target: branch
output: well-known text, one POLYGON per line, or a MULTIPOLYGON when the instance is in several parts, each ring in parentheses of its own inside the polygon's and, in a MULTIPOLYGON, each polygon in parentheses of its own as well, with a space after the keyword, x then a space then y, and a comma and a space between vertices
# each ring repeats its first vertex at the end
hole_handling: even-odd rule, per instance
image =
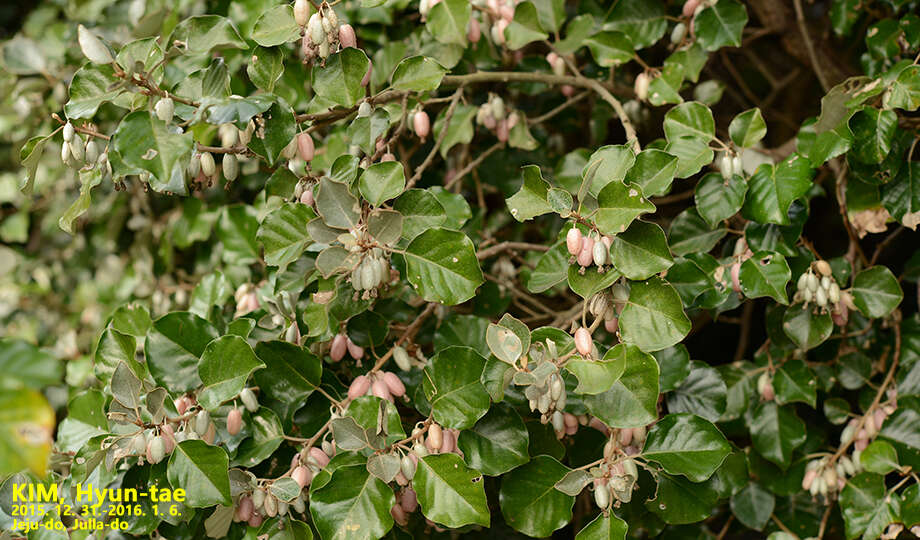
POLYGON ((477 252, 477 259, 482 260, 507 250, 548 251, 551 247, 539 244, 533 244, 522 242, 503 242, 477 252))
POLYGON ((802 34, 810 61, 823 90, 826 92, 829 90, 829 84, 820 66, 814 46, 809 35, 804 16, 801 0, 794 0, 794 4, 796 13, 796 17, 799 29, 802 34))
POLYGON ((503 147, 506 144, 500 141, 481 154, 474 160, 458 172, 444 185, 445 189, 449 189, 454 184, 477 167, 490 155, 503 147))

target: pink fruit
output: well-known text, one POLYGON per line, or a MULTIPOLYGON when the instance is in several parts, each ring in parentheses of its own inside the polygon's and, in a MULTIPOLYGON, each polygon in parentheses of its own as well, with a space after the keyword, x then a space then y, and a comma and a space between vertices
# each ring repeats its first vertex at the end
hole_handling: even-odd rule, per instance
POLYGON ((410 513, 415 511, 418 507, 417 496, 416 492, 411 488, 407 488, 401 491, 400 505, 406 513, 410 513))
POLYGON ((507 119, 503 119, 499 121, 496 130, 496 135, 499 141, 504 142, 508 140, 510 133, 510 129, 508 124, 507 119))
POLYGON ((312 187, 305 189, 300 198, 300 202, 309 206, 313 206, 314 200, 314 196, 312 187))
POLYGON ((389 162, 394 161, 396 160, 395 156, 392 153, 388 152, 381 157, 381 162, 389 162))
POLYGON ((700 3, 700 0, 686 0, 686 1, 682 9, 682 15, 685 17, 692 17, 700 3))
POLYGON ((263 518, 261 514, 257 512, 253 512, 250 518, 247 522, 249 526, 254 527, 258 527, 263 523, 263 518))
POLYGON ((560 89, 561 93, 566 97, 572 97, 575 93, 575 88, 571 85, 565 84, 567 85, 562 85, 560 89))
POLYGON ((337 334, 333 339, 330 351, 330 356, 333 362, 337 362, 343 359, 348 348, 347 347, 348 338, 342 334, 337 334))
POLYGON ((810 490, 813 483, 817 476, 817 469, 813 469, 806 471, 802 481, 802 489, 806 491, 810 490))
POLYGON ((357 47, 355 29, 349 24, 343 24, 338 28, 339 37, 339 41, 342 48, 357 47))
POLYGON ((347 339, 346 342, 347 351, 352 358, 356 360, 360 360, 364 354, 364 349, 361 347, 355 344, 349 339, 347 339))
POLYGON ((880 429, 887 416, 885 411, 879 407, 874 413, 874 422, 876 429, 880 429))
POLYGON ((440 425, 436 424, 432 424, 429 428, 426 440, 426 445, 430 451, 437 451, 442 448, 443 438, 443 431, 440 425))
POLYGON ((577 429, 578 423, 578 419, 574 414, 565 412, 563 416, 564 420, 565 427, 576 427, 577 429))
POLYGON ((843 327, 847 325, 848 321, 848 309, 846 305, 841 302, 838 305, 838 309, 831 313, 833 322, 837 325, 843 327))
POLYGON ((365 395, 370 386, 371 382, 366 375, 360 375, 354 379, 349 387, 348 394, 348 398, 353 400, 358 397, 365 395))
POLYGON ((372 395, 376 396, 376 397, 390 401, 393 401, 392 395, 391 395, 387 386, 383 381, 378 379, 378 380, 374 382, 371 388, 372 395))
POLYGON ((406 486, 410 483, 409 482, 408 478, 400 471, 395 475, 394 479, 399 486, 406 486))
POLYGON ((487 114, 483 119, 483 124, 487 129, 492 130, 497 127, 497 122, 491 114, 487 114))
POLYGON ((594 260, 593 255, 594 239, 585 235, 582 240, 581 250, 579 252, 577 256, 577 261, 580 266, 585 267, 590 266, 594 260))
POLYGON ((585 327, 579 327, 575 333, 575 343, 577 351, 583 356, 588 356, 592 350, 592 340, 590 332, 585 327))
POLYGON ((305 487, 311 483, 313 475, 309 468, 302 466, 297 466, 292 473, 291 478, 296 481, 301 488, 305 487))
POLYGON ((329 463, 330 459, 328 455, 320 448, 316 447, 311 447, 309 451, 309 456, 313 458, 321 468, 325 467, 329 463))
POLYGON ((554 66, 555 64, 559 59, 560 58, 558 54, 554 52, 551 52, 547 54, 545 58, 547 62, 550 66, 554 66))
POLYGON ((591 427, 605 434, 609 432, 609 428, 601 421, 595 417, 591 417, 588 424, 591 427))
POLYGON ((477 43, 481 38, 481 30, 479 22, 476 18, 471 18, 469 23, 467 36, 469 41, 472 43, 477 43))
POLYGON ((361 87, 365 87, 369 84, 372 72, 373 65, 372 62, 369 62, 368 68, 361 82, 361 87))
POLYGON ((427 137, 430 131, 430 120, 426 112, 419 110, 413 116, 413 126, 414 130, 419 137, 423 139, 427 137))
POLYGON ((169 423, 165 423, 160 427, 160 432, 164 445, 164 449, 166 454, 171 454, 177 444, 175 439, 175 435, 173 427, 169 423))
POLYGON ((578 429, 578 425, 577 422, 574 426, 566 425, 564 431, 565 435, 570 435, 568 436, 574 435, 577 433, 578 429))
POLYGON ((605 330, 609 333, 613 334, 617 332, 618 328, 618 318, 612 318, 614 319, 606 320, 604 323, 605 330))
POLYGON ((582 235, 581 231, 576 227, 571 228, 566 235, 566 243, 568 251, 571 255, 576 255, 581 251, 582 235))
POLYGON ((443 453, 451 453, 455 448, 455 439, 453 434, 451 430, 443 430, 442 438, 442 442, 440 450, 443 453))
POLYGON ((731 273, 732 286, 733 290, 737 293, 741 292, 740 276, 740 272, 741 264, 737 262, 731 265, 730 275, 731 273))
POLYGON ((236 514, 239 521, 249 521, 252 516, 254 509, 252 499, 248 496, 241 497, 237 506, 236 514))
POLYGON ((502 19, 509 23, 513 20, 514 14, 514 9, 510 4, 505 3, 499 8, 500 15, 502 19))
POLYGON ((312 161, 315 153, 315 149, 314 142, 309 133, 301 132, 297 137, 297 144, 299 156, 305 161, 308 162, 312 161))
POLYGON ((618 440, 621 446, 625 446, 629 445, 632 441, 633 435, 632 429, 626 428, 620 430, 618 436, 618 440))
POLYGON ((402 507, 398 504, 394 504, 390 509, 390 513, 396 523, 401 526, 404 526, 408 524, 408 517, 402 507))
POLYGON ((396 397, 401 397, 405 395, 406 389, 402 381, 393 372, 384 372, 382 378, 388 389, 391 394, 396 397))
POLYGON ((232 436, 236 435, 240 432, 242 425, 242 414, 240 408, 234 408, 228 413, 227 420, 227 429, 228 433, 232 436))
POLYGON ((178 398, 174 401, 175 407, 179 415, 183 415, 188 409, 190 405, 190 399, 186 396, 182 396, 178 398))

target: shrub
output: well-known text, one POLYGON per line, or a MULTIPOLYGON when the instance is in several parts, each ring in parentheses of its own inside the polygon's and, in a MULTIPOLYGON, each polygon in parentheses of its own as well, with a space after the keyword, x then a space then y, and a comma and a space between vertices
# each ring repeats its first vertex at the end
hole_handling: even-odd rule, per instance
POLYGON ((909 0, 785 2, 626 0, 400 0, 196 2, 40 2, 2 47, 1 138, 22 164, 3 158, 0 339, 0 527, 13 536, 84 538, 91 518, 132 536, 337 539, 417 536, 626 538, 889 538, 920 532, 920 320, 917 313, 920 164, 914 156, 920 133, 920 4, 909 0), (17 494, 25 485, 55 487, 60 500, 23 503, 17 494), (153 488, 161 497, 117 502, 116 490, 153 488))

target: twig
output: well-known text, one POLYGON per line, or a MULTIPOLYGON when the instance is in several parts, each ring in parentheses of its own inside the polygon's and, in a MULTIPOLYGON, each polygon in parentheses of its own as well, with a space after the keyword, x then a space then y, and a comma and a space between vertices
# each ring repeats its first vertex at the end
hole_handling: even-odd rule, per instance
POLYGON ((840 165, 839 157, 830 162, 830 167, 834 170, 836 178, 836 198, 839 206, 839 210, 845 226, 850 242, 848 258, 855 272, 856 267, 854 257, 858 256, 860 260, 864 265, 868 266, 868 259, 863 251, 858 238, 849 219, 847 208, 845 190, 847 182, 846 175, 846 165, 840 165))
POLYGON ((454 184, 477 167, 490 155, 503 147, 506 144, 500 141, 479 155, 476 159, 472 161, 454 175, 445 185, 445 189, 449 189, 454 184))
POLYGON ((581 101, 591 94, 590 92, 586 91, 567 99, 566 101, 542 115, 527 119, 528 124, 533 125, 541 123, 552 118, 569 107, 581 101))
POLYGON ((533 244, 522 242, 518 242, 506 241, 508 242, 503 242, 477 252, 477 258, 480 260, 485 259, 506 250, 548 251, 551 247, 540 244, 533 244))
POLYGON ((796 17, 799 29, 803 37, 810 61, 823 90, 826 92, 830 89, 826 78, 820 66, 814 46, 812 42, 807 28, 803 10, 801 0, 794 0, 794 4, 796 13, 796 17))
POLYGON ((896 230, 889 234, 876 248, 870 261, 869 262, 869 266, 874 265, 885 248, 904 230, 906 227, 898 226, 896 230))

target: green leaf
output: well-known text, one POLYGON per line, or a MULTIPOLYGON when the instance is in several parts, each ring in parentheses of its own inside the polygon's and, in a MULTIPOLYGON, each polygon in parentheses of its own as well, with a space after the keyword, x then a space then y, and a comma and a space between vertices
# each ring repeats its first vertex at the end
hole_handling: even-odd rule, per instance
POLYGON ((432 58, 419 55, 404 59, 397 65, 391 79, 393 89, 420 92, 431 91, 438 88, 444 75, 449 71, 432 58))
POLYGON ((484 480, 481 473, 466 466, 461 458, 455 454, 430 455, 419 460, 416 474, 412 484, 418 496, 418 502, 425 517, 437 523, 453 528, 476 524, 486 527, 490 526, 490 515, 484 489, 484 480))
POLYGON ((789 224, 788 213, 791 202, 806 194, 812 185, 811 178, 813 171, 806 159, 795 155, 775 166, 768 164, 761 165, 748 180, 749 192, 741 212, 745 217, 761 223, 789 224))
POLYGON ((643 282, 633 282, 627 303, 620 316, 620 331, 624 342, 635 345, 645 352, 657 351, 674 345, 682 340, 690 330, 691 324, 683 310, 679 295, 673 287, 662 279, 655 277, 643 282))
POLYGON ((0 382, 0 389, 11 389, 25 386, 38 390, 48 386, 59 384, 64 371, 61 363, 56 357, 21 339, 12 337, 0 338, 0 372, 4 375, 0 382))
POLYGON ((664 150, 678 158, 678 168, 675 176, 679 178, 686 178, 700 172, 702 168, 712 162, 714 154, 707 140, 691 135, 686 135, 670 139, 664 150))
POLYGON ((306 205, 299 203, 287 203, 269 213, 261 223, 256 237, 264 247, 264 259, 267 265, 278 266, 281 272, 289 264, 300 258, 306 248, 312 241, 305 226, 306 222, 315 217, 313 211, 306 205))
POLYGON ((876 440, 867 446, 860 455, 860 462, 864 468, 870 472, 884 475, 900 468, 897 453, 892 445, 882 440, 876 440))
POLYGON ((732 141, 738 148, 747 148, 751 147, 762 139, 767 134, 767 127, 759 108, 753 108, 740 113, 734 117, 729 126, 729 134, 732 141))
POLYGON ((647 279, 670 268, 674 261, 671 255, 664 232, 658 224, 648 222, 636 221, 631 224, 627 230, 615 236, 610 249, 610 256, 613 264, 621 274, 632 280, 642 280, 647 279))
POLYGON ((257 239, 259 224, 255 210, 252 206, 239 204, 224 206, 218 222, 217 235, 221 242, 223 250, 221 254, 223 260, 228 263, 247 264, 253 263, 259 260, 259 247, 257 239))
POLYGON ((740 175, 734 175, 726 180, 719 174, 711 173, 704 176, 697 185, 695 189, 695 197, 696 207, 699 213, 711 226, 715 227, 722 221, 734 216, 741 208, 744 202, 747 189, 747 183, 740 175))
POLYGON ((310 512, 315 526, 322 540, 357 540, 362 539, 375 540, 385 535, 394 524, 389 510, 395 503, 395 497, 388 485, 368 473, 365 464, 339 467, 333 472, 328 482, 318 489, 314 487, 310 493, 310 512))
POLYGON ((273 7, 263 12, 256 22, 250 37, 261 46, 268 47, 280 45, 297 40, 300 36, 301 29, 295 20, 292 7, 288 4, 281 4, 273 7))
POLYGON ((227 454, 222 448, 210 445, 200 440, 187 440, 178 444, 169 458, 167 472, 169 482, 173 489, 186 489, 186 505, 195 508, 205 508, 217 504, 232 505, 228 470, 229 466, 227 454))
POLYGON ((34 185, 35 175, 43 154, 45 145, 52 136, 48 136, 35 136, 26 141, 20 149, 20 164, 27 172, 24 178, 20 181, 19 188, 22 193, 31 197, 34 185))
MULTIPOLYGON (((475 129, 473 124, 478 108, 471 105, 458 104, 446 128, 447 132, 441 144, 439 151, 442 158, 447 158, 452 148, 458 144, 467 144, 472 141, 475 129)), ((441 133, 445 128, 448 108, 444 108, 437 118, 434 125, 434 140, 438 140, 441 133)), ((449 193, 445 190, 440 193, 449 193)), ((439 186, 435 186, 442 190, 439 186)))
POLYGON ((646 355, 634 347, 623 344, 618 344, 606 352, 602 360, 594 361, 588 361, 572 359, 566 363, 565 368, 578 378, 579 383, 575 390, 577 394, 597 394, 608 391, 622 376, 627 366, 643 360, 646 355))
POLYGON ((598 195, 598 208, 595 215, 595 223, 604 234, 613 235, 624 232, 634 219, 642 214, 654 212, 656 208, 648 199, 644 197, 640 188, 632 183, 628 185, 618 181, 607 183, 598 195))
POLYGON ((727 390, 725 381, 716 369, 701 362, 693 361, 691 365, 691 371, 676 389, 667 399, 668 409, 673 412, 689 412, 713 422, 718 421, 725 411, 727 400, 727 390))
POLYGON ((248 47, 233 23, 227 18, 216 15, 202 15, 188 18, 179 23, 166 43, 183 42, 188 52, 193 54, 206 53, 215 48, 231 48, 244 49, 248 47))
POLYGON ((499 359, 509 364, 513 364, 520 358, 521 354, 530 348, 531 338, 529 328, 524 324, 509 314, 504 314, 498 324, 490 323, 486 333, 486 342, 491 352, 499 359))
POLYGON ((795 413, 793 407, 781 406, 772 401, 759 403, 747 412, 747 421, 754 447, 760 455, 784 469, 790 465, 794 450, 804 443, 806 439, 806 430, 805 425, 795 413))
POLYGON ((321 384, 322 361, 305 348, 282 341, 262 341, 255 346, 255 354, 264 364, 266 368, 255 371, 254 380, 263 394, 269 398, 285 405, 290 413, 301 407, 316 388, 321 384))
POLYGON ((849 127, 855 139, 850 155, 857 160, 869 164, 879 164, 888 156, 898 123, 898 116, 894 111, 877 109, 873 107, 866 107, 852 115, 849 121, 849 127))
POLYGON ((528 276, 526 286, 529 291, 535 293, 541 293, 566 280, 568 274, 569 266, 568 260, 570 256, 564 243, 558 243, 540 257, 535 267, 528 276))
POLYGON ((214 410, 224 402, 234 398, 243 390, 249 377, 253 371, 264 367, 263 363, 259 360, 246 340, 238 336, 232 335, 225 335, 209 343, 202 354, 198 367, 198 373, 204 387, 198 394, 198 401, 205 409, 214 410))
POLYGON ((825 341, 830 335, 833 329, 833 323, 829 314, 814 314, 811 310, 799 304, 789 306, 785 313, 782 324, 784 333, 800 348, 807 350, 814 348, 825 341))
POLYGON ((416 236, 406 248, 407 278, 421 297, 428 301, 435 301, 447 305, 456 305, 473 297, 477 288, 484 282, 471 240, 461 232, 438 228, 432 228, 416 236))
POLYGON ((690 374, 691 370, 689 355, 686 346, 682 344, 677 345, 657 352, 653 355, 660 366, 660 377, 659 381, 660 391, 663 393, 671 391, 678 387, 683 380, 690 374))
MULTIPOLYGON (((259 130, 250 142, 249 147, 252 151, 266 159, 269 166, 275 166, 282 158, 283 151, 296 135, 296 122, 291 108, 283 100, 279 100, 270 107, 262 116, 264 120, 264 129, 259 130)), ((352 47, 345 50, 354 50, 352 47)))
POLYGON ((592 35, 595 30, 595 22, 593 17, 589 12, 575 17, 566 25, 565 39, 556 42, 556 47, 560 54, 569 54, 573 53, 582 47, 586 39, 592 35))
POLYGON ((698 42, 708 51, 714 51, 725 46, 741 47, 742 43, 741 38, 742 31, 748 20, 746 8, 736 0, 723 0, 706 8, 694 17, 694 27, 698 42))
POLYGON ((361 208, 358 199, 350 193, 347 185, 323 178, 315 189, 315 198, 316 210, 327 226, 340 229, 350 229, 356 227, 359 221, 361 208))
POLYGON ((113 143, 115 149, 127 165, 150 172, 152 176, 150 180, 151 187, 156 191, 184 195, 188 194, 185 177, 185 169, 189 161, 193 147, 193 138, 191 133, 175 134, 161 121, 148 111, 136 111, 127 115, 120 123, 115 133, 113 143))
POLYGON ((361 175, 358 182, 360 193, 372 206, 379 206, 384 202, 400 195, 404 191, 406 182, 405 175, 402 163, 398 161, 376 163, 367 168, 361 175))
POLYGON ((250 61, 247 66, 247 74, 252 82, 259 88, 269 93, 273 92, 275 85, 284 73, 284 66, 283 62, 284 56, 280 47, 255 47, 250 55, 250 61))
POLYGON ((899 497, 886 496, 886 487, 883 476, 869 473, 861 473, 847 481, 846 487, 841 491, 839 502, 844 519, 847 538, 855 538, 861 535, 865 538, 878 538, 885 530, 889 524, 898 521, 901 509, 899 497))
POLYGON ((409 189, 394 202, 394 209, 404 217, 403 230, 404 236, 408 239, 412 239, 429 229, 442 225, 447 221, 447 216, 443 206, 430 190, 414 189, 409 189))
POLYGON ((678 166, 678 158, 658 149, 645 149, 636 156, 635 164, 627 172, 624 183, 638 185, 647 196, 656 196, 665 194, 669 191, 678 166))
POLYGON ((441 43, 465 46, 467 42, 466 37, 467 27, 471 14, 471 4, 465 0, 444 0, 431 7, 426 24, 426 28, 437 41, 441 43))
POLYGON ((559 29, 566 18, 565 8, 565 4, 564 0, 532 0, 537 10, 541 26, 549 31, 555 32, 559 29))
MULTIPOLYGON (((513 19, 507 27, 504 32, 507 47, 512 50, 517 50, 532 42, 546 39, 548 35, 541 26, 536 8, 530 0, 516 4, 513 19)), ((465 33, 465 25, 463 30, 465 33)))
POLYGON ((362 50, 353 47, 349 47, 338 52, 329 57, 323 67, 316 66, 312 71, 312 86, 317 95, 344 107, 352 107, 364 96, 365 90, 361 83, 368 69, 370 61, 362 50))
POLYGON ((38 475, 46 475, 56 415, 45 399, 39 392, 29 389, 11 389, 0 392, 0 477, 4 478, 9 475, 27 469, 38 475))
POLYGON ((423 380, 425 397, 431 404, 432 415, 438 423, 447 428, 465 429, 474 425, 489 409, 490 399, 480 380, 486 360, 472 348, 453 346, 442 350, 430 360, 424 371, 425 376, 423 380))
POLYGON ((647 458, 660 464, 668 473, 684 475, 693 482, 704 482, 716 471, 731 451, 731 446, 715 425, 695 415, 683 413, 665 415, 649 432, 642 454, 647 458))
POLYGON ((614 269, 609 269, 602 273, 597 271, 593 268, 589 269, 584 269, 576 264, 568 265, 567 274, 567 280, 570 289, 584 299, 589 299, 597 293, 609 287, 622 276, 614 269))
POLYGON ((611 513, 609 515, 601 513, 591 522, 579 531, 574 540, 625 540, 628 528, 626 522, 615 515, 611 513))
POLYGON ((611 67, 619 65, 629 61, 633 58, 634 52, 634 46, 628 35, 618 31, 603 31, 595 34, 585 41, 597 64, 603 67, 611 67))
POLYGON ((887 267, 879 265, 863 270, 855 277, 851 291, 854 302, 859 310, 866 316, 872 318, 886 317, 898 306, 903 298, 903 292, 897 279, 887 267))
POLYGON ((102 392, 94 390, 89 390, 73 397, 67 404, 67 417, 63 419, 57 429, 56 446, 66 452, 78 452, 91 438, 108 433, 108 422, 105 412, 105 404, 106 398, 102 392))
POLYGON ((555 489, 555 484, 569 472, 568 468, 553 458, 545 455, 541 455, 533 458, 530 462, 515 469, 503 477, 499 496, 501 511, 506 523, 516 530, 532 537, 546 537, 571 522, 575 497, 569 496, 555 489))
POLYGON ((69 100, 64 106, 64 112, 69 120, 85 118, 92 118, 103 103, 110 102, 123 93, 123 88, 117 84, 119 80, 114 75, 114 69, 112 65, 97 65, 89 63, 75 72, 69 87, 69 100))
POLYGON ((198 373, 198 361, 209 342, 218 337, 218 332, 208 321, 191 313, 183 312, 176 312, 165 315, 154 322, 147 335, 145 343, 145 354, 149 371, 154 380, 158 384, 173 392, 185 392, 199 386, 201 382, 198 373))
POLYGON ((579 199, 583 199, 586 187, 589 193, 598 197, 605 186, 611 183, 622 183, 627 173, 634 163, 636 158, 633 150, 630 146, 622 145, 608 145, 597 149, 588 159, 588 163, 582 168, 582 176, 584 180, 578 194, 579 199))
POLYGON ((775 499, 774 494, 758 484, 752 482, 731 497, 730 505, 733 513, 743 525, 749 528, 760 531, 764 528, 773 513, 775 506, 775 499))
POLYGON ((682 256, 697 252, 709 252, 727 233, 726 228, 714 228, 708 225, 700 216, 693 206, 680 214, 672 221, 669 233, 669 243, 672 254, 682 256))
MULTIPOLYGON (((104 331, 97 344, 93 363, 95 376, 105 384, 109 383, 119 363, 125 363, 138 378, 144 377, 146 370, 135 358, 136 344, 134 337, 123 334, 110 328, 104 331)), ((0 366, 5 362, 0 361, 0 366)))
MULTIPOLYGON (((352 145, 357 145, 366 155, 373 155, 376 149, 376 144, 389 129, 389 116, 383 108, 377 108, 371 115, 355 118, 347 128, 347 135, 352 145)), ((338 158, 332 167, 338 171, 336 165, 342 162, 355 163, 354 172, 357 172, 358 161, 356 157, 346 155, 338 158)), ((351 178, 342 181, 334 172, 331 179, 351 185, 351 178)), ((348 171, 349 178, 352 172, 350 167, 342 172, 348 171)))
POLYGON ((58 223, 59 227, 64 231, 70 234, 74 234, 73 223, 89 209, 91 202, 91 191, 102 182, 102 174, 98 168, 83 170, 79 171, 80 185, 80 194, 78 198, 60 217, 58 223))
POLYGON ((552 212, 554 211, 547 200, 548 190, 550 186, 543 178, 538 165, 528 165, 522 168, 522 176, 523 182, 519 191, 505 200, 512 216, 519 221, 525 221, 537 216, 552 212))
POLYGON ((747 298, 757 298, 767 296, 784 305, 788 304, 786 287, 791 277, 791 271, 784 257, 778 253, 760 251, 755 253, 741 265, 739 276, 742 291, 747 298))
POLYGON ((645 503, 646 508, 662 519, 665 523, 678 524, 695 523, 709 517, 718 499, 718 493, 712 480, 702 483, 693 483, 683 478, 661 473, 658 479, 657 497, 645 503))
POLYGON ((782 364, 774 373, 772 383, 775 391, 777 403, 782 404, 797 402, 804 402, 815 408, 816 401, 817 379, 815 375, 802 360, 794 359, 782 364))
POLYGON ((715 132, 715 124, 711 110, 704 104, 697 102, 686 102, 672 108, 666 113, 663 126, 666 137, 669 141, 688 136, 700 139, 707 143, 713 139, 715 132))
POLYGON ((219 272, 213 274, 209 274, 203 277, 192 293, 189 303, 189 311, 203 318, 208 318, 211 314, 211 310, 215 307, 222 308, 224 304, 233 294, 232 285, 223 273, 219 272))
POLYGON ((910 65, 901 71, 895 81, 891 83, 890 91, 883 100, 886 107, 902 109, 906 111, 913 111, 920 108, 920 65, 910 65))
POLYGON ((657 418, 657 410, 659 371, 658 364, 652 356, 638 351, 634 350, 625 352, 629 361, 620 377, 608 390, 603 393, 585 396, 583 400, 589 411, 610 427, 626 428, 646 426, 657 418))
POLYGON ((606 30, 617 30, 629 36, 635 49, 642 49, 652 45, 664 36, 667 29, 667 14, 664 4, 658 0, 621 0, 614 5, 602 27, 606 30))
POLYGON ((458 440, 458 446, 470 466, 488 476, 499 476, 529 461, 528 448, 529 436, 523 421, 515 409, 506 403, 495 403, 489 410, 472 428, 461 431, 458 440))
POLYGON ((910 161, 902 165, 897 176, 882 187, 882 202, 893 218, 901 222, 904 226, 915 230, 920 221, 920 161, 910 161))

